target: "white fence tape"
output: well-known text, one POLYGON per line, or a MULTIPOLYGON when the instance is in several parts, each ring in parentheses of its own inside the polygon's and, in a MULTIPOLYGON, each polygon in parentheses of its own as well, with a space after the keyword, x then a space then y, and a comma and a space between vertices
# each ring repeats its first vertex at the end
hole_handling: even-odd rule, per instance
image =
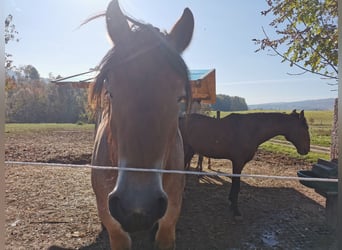
POLYGON ((287 176, 258 175, 252 174, 233 174, 218 172, 200 172, 196 171, 174 170, 156 169, 134 168, 123 168, 108 166, 81 165, 77 164, 64 164, 54 163, 32 162, 25 162, 9 161, 5 161, 5 164, 9 165, 32 166, 37 166, 41 167, 45 166, 52 167, 58 167, 81 168, 87 168, 109 170, 131 171, 140 172, 165 173, 174 174, 196 175, 199 176, 214 176, 221 177, 219 176, 230 177, 253 178, 275 179, 280 180, 307 181, 328 182, 338 182, 338 179, 332 178, 311 178, 307 177, 287 176))

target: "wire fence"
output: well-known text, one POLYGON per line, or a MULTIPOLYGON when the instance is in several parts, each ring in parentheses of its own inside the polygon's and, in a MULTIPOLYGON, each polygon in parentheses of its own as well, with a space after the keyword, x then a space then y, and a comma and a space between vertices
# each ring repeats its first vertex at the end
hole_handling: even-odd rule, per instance
POLYGON ((127 167, 107 166, 100 166, 85 164, 86 165, 74 164, 48 163, 40 162, 29 162, 9 161, 5 161, 5 165, 16 166, 26 166, 49 167, 54 167, 73 168, 77 169, 80 168, 97 169, 111 171, 118 171, 141 172, 157 173, 168 174, 177 174, 192 175, 203 176, 226 177, 254 178, 271 179, 293 181, 305 181, 328 182, 338 182, 338 178, 323 178, 288 176, 265 175, 247 174, 233 174, 218 172, 203 172, 184 170, 155 169, 145 168, 131 168, 127 167))

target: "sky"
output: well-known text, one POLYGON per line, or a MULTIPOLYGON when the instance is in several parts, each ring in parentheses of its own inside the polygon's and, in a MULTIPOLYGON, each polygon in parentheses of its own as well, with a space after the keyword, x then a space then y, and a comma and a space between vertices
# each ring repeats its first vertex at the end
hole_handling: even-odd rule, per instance
MULTIPOLYGON (((245 98, 247 105, 275 102, 287 102, 337 97, 337 86, 332 86, 333 82, 308 73, 302 75, 298 75, 301 71, 285 63, 281 63, 281 58, 264 51, 256 53, 257 46, 251 39, 256 38, 263 38, 262 26, 270 36, 274 33, 269 24, 273 18, 260 15, 261 11, 267 9, 266 0, 229 1, 223 0, 209 1, 187 0, 176 1, 162 0, 121 0, 120 5, 125 12, 136 19, 153 25, 168 32, 180 17, 185 7, 189 7, 193 13, 195 20, 195 28, 193 38, 183 57, 189 69, 216 69, 216 93, 245 98)), ((32 65, 36 68, 42 77, 48 77, 50 72, 55 76, 60 75, 64 77, 87 71, 97 65, 105 54, 111 47, 106 31, 104 18, 100 18, 80 27, 81 23, 88 18, 106 10, 109 0, 5 0, 5 15, 10 14, 14 16, 13 22, 18 30, 20 42, 11 42, 5 46, 6 52, 13 54, 14 66, 32 65)))

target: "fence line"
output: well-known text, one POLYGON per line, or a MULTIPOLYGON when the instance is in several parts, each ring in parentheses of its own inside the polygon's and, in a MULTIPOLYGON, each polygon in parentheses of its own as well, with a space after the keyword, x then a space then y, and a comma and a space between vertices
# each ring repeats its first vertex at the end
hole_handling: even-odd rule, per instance
POLYGON ((306 177, 284 176, 265 175, 247 174, 233 174, 217 172, 200 172, 196 171, 174 170, 156 169, 134 168, 122 168, 114 166, 98 166, 86 164, 87 165, 73 164, 47 163, 39 162, 25 162, 9 161, 5 161, 5 165, 30 166, 37 166, 42 167, 46 166, 51 167, 58 167, 79 168, 83 168, 98 169, 116 171, 145 172, 159 173, 178 174, 192 175, 203 176, 228 177, 254 178, 273 179, 281 180, 302 181, 332 182, 338 182, 338 179, 332 178, 312 178, 306 177))

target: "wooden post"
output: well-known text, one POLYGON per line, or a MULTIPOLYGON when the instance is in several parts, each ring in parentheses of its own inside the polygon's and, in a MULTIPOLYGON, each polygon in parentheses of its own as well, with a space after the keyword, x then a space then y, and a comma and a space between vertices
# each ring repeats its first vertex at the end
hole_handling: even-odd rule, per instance
POLYGON ((337 160, 338 158, 338 98, 335 99, 334 108, 334 113, 332 129, 331 138, 330 158, 332 160, 337 160))
POLYGON ((216 112, 216 119, 220 119, 220 111, 218 109, 216 112))

